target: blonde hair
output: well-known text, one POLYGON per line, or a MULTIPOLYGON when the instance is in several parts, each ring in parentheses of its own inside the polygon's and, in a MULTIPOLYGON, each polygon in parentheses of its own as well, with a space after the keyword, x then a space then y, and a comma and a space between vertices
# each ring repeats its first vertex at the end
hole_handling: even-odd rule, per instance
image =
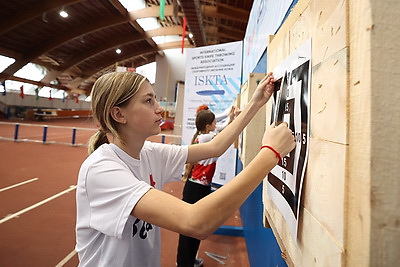
POLYGON ((100 128, 89 140, 88 149, 89 155, 101 145, 108 142, 106 135, 109 133, 116 138, 121 139, 117 126, 118 124, 112 117, 110 112, 113 107, 118 106, 122 106, 128 102, 138 91, 144 80, 148 82, 147 78, 138 73, 128 72, 112 72, 103 75, 97 79, 93 86, 91 93, 91 107, 94 118, 100 126, 100 128))

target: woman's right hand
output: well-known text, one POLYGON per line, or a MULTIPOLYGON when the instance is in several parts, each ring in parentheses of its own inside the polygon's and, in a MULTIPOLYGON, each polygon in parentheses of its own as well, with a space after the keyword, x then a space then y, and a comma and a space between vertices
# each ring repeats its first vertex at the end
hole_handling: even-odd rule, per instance
POLYGON ((293 150, 296 144, 294 136, 292 131, 288 127, 287 123, 284 122, 279 125, 275 127, 275 123, 271 124, 267 129, 264 134, 262 141, 262 145, 266 145, 270 146, 280 153, 282 157, 286 155, 293 150))
POLYGON ((272 72, 271 72, 264 76, 258 84, 258 85, 250 101, 257 105, 258 107, 262 107, 270 98, 273 95, 274 91, 274 86, 275 81, 272 72))

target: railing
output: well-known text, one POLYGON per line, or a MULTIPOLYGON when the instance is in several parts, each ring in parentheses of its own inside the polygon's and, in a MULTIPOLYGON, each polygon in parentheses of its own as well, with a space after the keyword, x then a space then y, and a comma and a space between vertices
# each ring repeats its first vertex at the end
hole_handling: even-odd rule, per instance
POLYGON ((0 125, 4 125, 0 129, 0 140, 5 140, 19 142, 37 142, 45 144, 59 144, 77 146, 85 146, 88 139, 91 135, 95 133, 96 129, 92 128, 71 127, 63 126, 54 126, 38 124, 19 123, 7 122, 0 122, 0 125), (81 139, 77 140, 77 136, 78 130, 81 134, 80 138, 81 139), (81 141, 85 140, 85 142, 81 141))
MULTIPOLYGON (((19 142, 34 142, 46 144, 57 144, 86 147, 88 139, 98 130, 94 128, 73 127, 37 124, 20 123, 10 122, 0 122, 0 140, 3 140, 19 142)), ((155 142, 180 144, 180 140, 181 136, 166 134, 159 134, 159 135, 150 137, 148 140, 155 142)))

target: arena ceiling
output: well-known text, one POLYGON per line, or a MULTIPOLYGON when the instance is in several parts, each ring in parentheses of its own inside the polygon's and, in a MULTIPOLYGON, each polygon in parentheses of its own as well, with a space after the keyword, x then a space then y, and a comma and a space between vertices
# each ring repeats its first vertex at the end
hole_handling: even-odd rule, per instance
MULTIPOLYGON (((17 60, 0 73, 0 81, 13 80, 65 90, 69 92, 89 95, 93 83, 100 75, 113 69, 116 65, 135 68, 155 61, 157 55, 163 55, 163 50, 173 48, 181 48, 182 41, 176 41, 157 44, 152 37, 159 36, 183 36, 182 26, 185 18, 187 22, 185 47, 198 47, 243 40, 253 0, 165 0, 164 19, 160 19, 160 0, 145 0, 147 7, 130 12, 117 0, 1 0, 0 5, 0 54, 17 60), (41 81, 34 81, 16 77, 16 72, 30 62, 40 65, 49 71, 41 81), (146 31, 139 25, 138 19, 155 17, 162 27, 146 31), (62 18, 59 13, 63 9, 70 15, 66 18, 62 18), (115 49, 121 49, 123 53, 117 54, 115 49), (189 37, 190 32, 193 36, 189 37)), ((134 5, 137 0, 130 0, 134 5)))

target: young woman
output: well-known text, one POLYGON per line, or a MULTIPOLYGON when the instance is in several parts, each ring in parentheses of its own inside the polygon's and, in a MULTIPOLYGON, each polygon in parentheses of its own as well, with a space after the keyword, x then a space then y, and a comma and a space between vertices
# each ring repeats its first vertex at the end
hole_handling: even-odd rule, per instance
MULTIPOLYGON (((221 124, 217 124, 217 118, 215 114, 209 109, 208 105, 202 105, 197 108, 196 113, 195 126, 196 124, 196 131, 193 137, 192 136, 191 144, 205 143, 211 140, 216 134, 216 133, 221 131, 229 124, 233 121, 234 117, 240 113, 240 110, 233 106, 231 108, 227 120, 221 124)), ((192 171, 197 163, 187 163, 185 167, 185 171, 183 175, 182 180, 184 183, 192 175, 192 171)), ((213 161, 217 161, 215 157, 213 161)))
MULTIPOLYGON (((211 193, 211 187, 212 179, 214 175, 218 157, 206 159, 200 161, 195 164, 191 163, 187 164, 186 173, 187 177, 183 191, 183 201, 193 204, 211 193)), ((211 141, 216 135, 216 118, 214 113, 206 105, 202 105, 197 110, 195 122, 196 127, 196 131, 192 139, 191 144, 202 144, 211 141)), ((177 266, 202 266, 202 259, 196 259, 197 252, 200 244, 200 240, 189 236, 179 235, 177 259, 177 266)), ((230 114, 230 118, 229 123, 233 121, 234 114, 234 110, 232 107, 230 114)))
POLYGON ((261 80, 251 100, 238 117, 219 134, 208 143, 186 146, 178 146, 147 142, 148 137, 159 133, 163 109, 156 100, 152 86, 146 78, 136 73, 125 72, 105 74, 96 81, 92 90, 92 113, 99 126, 99 130, 91 139, 89 145, 90 156, 83 162, 79 172, 77 190, 77 205, 76 246, 81 266, 160 266, 160 226, 181 234, 202 240, 215 231, 230 216, 234 213, 268 173, 278 162, 279 154, 286 155, 295 147, 294 137, 285 123, 275 127, 270 126, 266 132, 261 143, 270 147, 261 150, 249 165, 234 179, 215 192, 193 204, 187 203, 169 194, 162 191, 163 183, 181 179, 182 170, 185 163, 220 156, 231 144, 256 113, 267 101, 273 93, 274 81, 271 73, 261 80))

